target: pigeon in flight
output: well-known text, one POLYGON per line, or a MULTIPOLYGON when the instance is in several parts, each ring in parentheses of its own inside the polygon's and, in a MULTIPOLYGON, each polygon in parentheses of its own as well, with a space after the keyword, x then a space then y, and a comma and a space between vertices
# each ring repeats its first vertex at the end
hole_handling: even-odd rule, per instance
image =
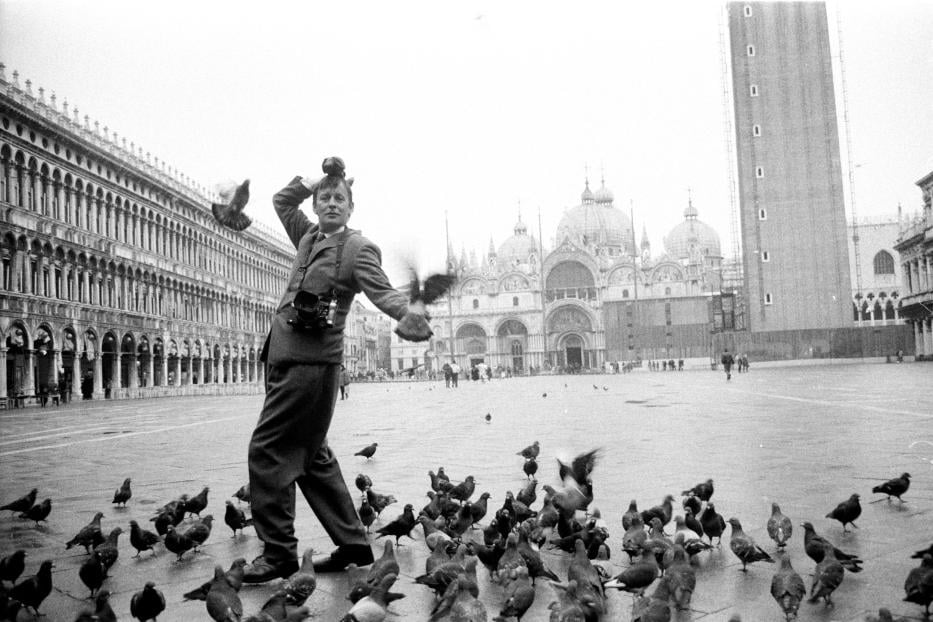
POLYGON ((246 179, 241 184, 237 185, 230 183, 217 188, 222 203, 212 203, 212 211, 215 218, 221 225, 237 232, 242 231, 251 225, 251 219, 242 212, 249 199, 249 186, 250 180, 246 179))

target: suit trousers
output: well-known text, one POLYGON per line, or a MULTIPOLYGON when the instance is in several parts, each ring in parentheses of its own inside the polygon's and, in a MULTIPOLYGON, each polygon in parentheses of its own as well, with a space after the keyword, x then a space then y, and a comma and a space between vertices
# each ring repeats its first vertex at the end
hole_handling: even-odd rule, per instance
POLYGON ((252 514, 257 534, 264 544, 264 555, 268 560, 277 562, 297 559, 297 539, 294 534, 294 524, 296 501, 295 484, 300 489, 318 519, 334 543, 338 545, 368 544, 364 529, 356 513, 350 494, 336 458, 327 443, 326 437, 333 414, 339 385, 340 364, 289 364, 266 366, 266 396, 260 417, 250 441, 248 459, 252 514))

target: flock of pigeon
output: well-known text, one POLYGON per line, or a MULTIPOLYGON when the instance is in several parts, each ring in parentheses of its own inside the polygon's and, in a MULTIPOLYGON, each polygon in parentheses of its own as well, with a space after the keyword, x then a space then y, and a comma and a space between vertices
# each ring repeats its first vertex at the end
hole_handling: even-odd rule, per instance
MULTIPOLYGON (((368 568, 349 567, 349 609, 341 622, 382 622, 390 612, 390 604, 406 594, 391 591, 401 573, 395 552, 402 539, 423 540, 429 551, 423 572, 414 581, 435 594, 428 621, 482 622, 490 617, 479 597, 478 565, 483 564, 493 584, 501 585, 503 598, 496 620, 522 619, 543 591, 551 599, 547 607, 551 622, 589 622, 605 619, 611 589, 633 594, 631 621, 664 622, 672 619, 673 611, 688 609, 702 568, 693 559, 719 546, 729 524, 728 547, 747 573, 750 564, 777 562, 770 593, 786 620, 796 619, 803 600, 832 606, 832 596, 847 574, 862 572, 864 562, 818 534, 811 523, 802 521, 804 550, 815 563, 809 588, 785 553, 795 526, 775 502, 766 528, 777 549, 770 553, 744 530, 738 517, 726 519, 715 510, 713 480, 707 480, 681 492, 683 513, 675 515, 675 496, 667 495, 660 504, 640 512, 634 499, 621 517, 622 537, 610 540, 610 526, 593 505, 592 474, 601 451, 584 452, 567 464, 558 459, 558 485, 541 485, 541 504, 538 508, 538 441, 519 452, 528 483, 515 495, 509 490, 501 507, 490 508, 488 491, 474 497, 477 485, 472 474, 453 482, 442 467, 429 471, 430 501, 417 513, 409 502, 394 520, 381 520, 383 512, 398 501, 393 495, 377 493, 370 477, 360 472, 354 482, 361 495, 359 514, 368 531, 379 520, 374 538, 386 538, 381 556, 368 568), (565 577, 549 569, 543 549, 567 556, 565 577), (627 566, 613 577, 605 562, 615 549, 627 555, 627 566), (673 534, 664 531, 673 522, 673 534), (550 589, 538 589, 544 581, 550 589)), ((203 600, 209 616, 217 622, 272 622, 304 620, 311 614, 305 603, 317 586, 309 550, 304 554, 299 572, 278 584, 261 610, 246 616, 239 596, 246 560, 238 557, 227 570, 217 564, 212 577, 183 595, 186 600, 203 600)), ((151 519, 154 533, 131 521, 129 539, 138 556, 162 546, 182 561, 189 552, 196 553, 211 535, 213 517, 207 513, 209 487, 204 487, 196 496, 183 495, 160 508, 151 519)), ((109 571, 119 558, 119 525, 104 535, 101 511, 64 546, 84 548, 88 556, 77 571, 95 606, 78 614, 76 620, 116 620, 105 584, 109 571)), ((34 575, 23 578, 26 553, 20 549, 0 559, 0 620, 16 620, 21 609, 40 615, 39 607, 52 590, 52 561, 43 561, 34 575)), ((905 601, 921 606, 927 618, 933 598, 933 544, 912 556, 921 562, 909 571, 904 583, 905 601)), ((166 598, 150 581, 131 598, 131 615, 138 620, 155 619, 166 610, 166 598)), ((36 488, 0 508, 38 524, 50 516, 51 500, 36 503, 36 488)), ((225 523, 235 534, 252 523, 239 504, 250 500, 247 485, 226 502, 225 523)), ((860 495, 854 494, 826 515, 847 530, 861 515, 860 495)), ((872 492, 900 499, 910 487, 909 473, 874 487, 872 492)), ((115 493, 112 503, 125 506, 133 495, 129 477, 115 493)), ((355 454, 370 460, 378 450, 375 442, 355 454)), ((873 620, 895 620, 886 608, 873 620)))

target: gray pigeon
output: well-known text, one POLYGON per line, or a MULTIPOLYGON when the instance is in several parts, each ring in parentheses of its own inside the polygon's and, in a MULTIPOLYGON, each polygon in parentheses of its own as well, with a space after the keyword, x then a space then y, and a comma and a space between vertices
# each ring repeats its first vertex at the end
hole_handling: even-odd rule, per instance
POLYGON ((207 610, 212 619, 218 622, 237 622, 241 619, 243 612, 242 603, 235 589, 231 586, 226 577, 222 566, 215 564, 214 576, 205 600, 207 610))
POLYGON ((287 579, 282 589, 285 591, 286 599, 289 604, 300 606, 309 598, 316 588, 316 576, 314 571, 312 558, 314 550, 309 548, 304 552, 299 570, 287 579))
POLYGON ((743 563, 742 572, 747 571, 747 564, 759 561, 765 561, 771 563, 774 561, 762 548, 758 546, 752 537, 744 533, 741 524, 737 518, 734 517, 729 519, 729 523, 732 527, 732 531, 730 539, 730 549, 743 563))
POLYGON ((535 595, 535 590, 528 576, 527 569, 518 568, 516 572, 517 576, 508 586, 506 592, 506 599, 500 614, 500 618, 516 617, 519 622, 533 603, 535 595))
POLYGON ((802 578, 793 568, 789 557, 785 554, 780 556, 780 566, 773 577, 771 585, 771 592, 772 596, 784 612, 786 620, 796 619, 798 610, 801 602, 806 595, 806 588, 802 578))
POLYGON ((825 543, 824 548, 824 559, 816 565, 811 587, 810 602, 815 602, 822 597, 826 605, 831 606, 832 602, 831 598, 832 594, 840 585, 844 576, 844 568, 835 557, 831 543, 825 543))
POLYGON ((767 523, 767 531, 772 540, 774 540, 779 548, 783 548, 792 535, 793 527, 791 520, 781 512, 781 510, 777 503, 772 503, 772 513, 767 523))

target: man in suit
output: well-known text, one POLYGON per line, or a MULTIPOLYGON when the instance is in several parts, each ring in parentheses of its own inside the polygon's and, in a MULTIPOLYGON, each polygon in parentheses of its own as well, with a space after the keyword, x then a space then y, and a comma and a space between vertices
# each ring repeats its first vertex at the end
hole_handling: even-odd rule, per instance
POLYGON ((344 324, 355 294, 362 291, 382 312, 419 330, 401 337, 421 341, 431 336, 422 303, 410 305, 407 297, 393 288, 381 267, 381 252, 376 245, 346 225, 354 209, 350 179, 346 179, 342 159, 326 158, 323 167, 326 176, 317 181, 296 177, 272 199, 278 215, 297 252, 286 290, 278 306, 261 356, 266 365, 266 398, 249 446, 248 460, 252 513, 256 532, 264 544, 264 552, 245 569, 244 583, 261 583, 293 574, 298 568, 297 539, 294 534, 296 484, 337 548, 331 554, 313 559, 317 572, 341 571, 351 562, 362 566, 373 562, 373 554, 337 461, 326 440, 340 384, 344 324), (310 196, 318 222, 314 224, 299 209, 300 204, 310 196))

